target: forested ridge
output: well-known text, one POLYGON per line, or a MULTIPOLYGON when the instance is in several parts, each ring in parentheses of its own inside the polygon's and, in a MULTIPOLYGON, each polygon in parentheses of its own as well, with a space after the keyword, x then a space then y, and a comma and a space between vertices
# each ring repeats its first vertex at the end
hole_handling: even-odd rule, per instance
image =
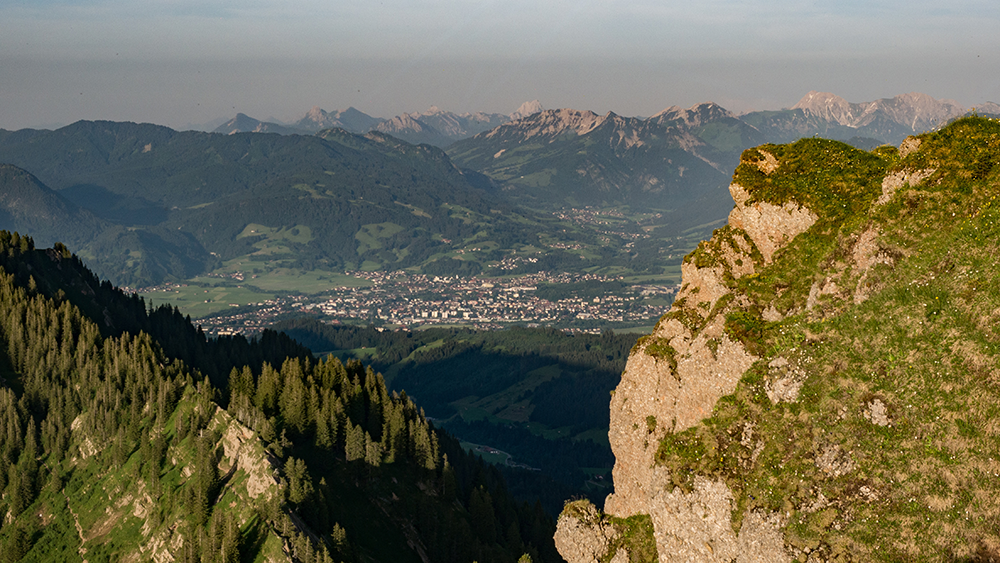
POLYGON ((439 276, 524 273, 544 270, 654 273, 663 273, 662 260, 677 254, 691 233, 725 214, 709 200, 699 202, 692 213, 672 213, 676 203, 662 203, 669 218, 638 205, 635 218, 616 220, 613 233, 604 225, 580 222, 523 206, 523 201, 480 172, 458 168, 443 150, 425 145, 412 145, 378 132, 362 136, 331 128, 311 136, 244 133, 229 135, 177 131, 149 124, 81 121, 55 131, 0 131, 0 208, 0 229, 30 231, 42 244, 68 243, 103 277, 133 287, 147 287, 167 281, 189 280, 209 271, 260 273, 287 268, 305 271, 386 270, 406 269, 439 276), (499 267, 504 258, 532 257, 508 269, 499 267))
POLYGON ((377 133, 365 137, 334 130, 312 135, 239 134, 229 135, 177 131, 148 124, 81 121, 57 131, 0 131, 0 160, 32 172, 64 206, 78 211, 84 207, 103 221, 82 230, 68 224, 62 233, 44 233, 49 245, 60 236, 79 241, 82 253, 109 278, 135 286, 191 277, 224 261, 258 252, 263 234, 244 232, 250 224, 301 229, 302 235, 270 249, 268 258, 294 268, 339 270, 356 268, 366 261, 398 267, 415 266, 450 248, 440 239, 463 240, 485 230, 503 248, 537 239, 539 218, 471 182, 438 148, 411 145, 377 133), (355 235, 377 229, 376 240, 364 245, 355 235))
POLYGON ((181 561, 252 561, 262 557, 286 557, 303 562, 337 560, 513 561, 526 552, 536 561, 558 561, 551 542, 553 523, 539 507, 513 502, 498 471, 465 454, 452 438, 430 425, 419 407, 403 394, 389 393, 380 375, 356 361, 343 364, 337 358, 315 362, 307 355, 292 355, 279 363, 268 356, 283 347, 294 352, 304 350, 283 336, 271 335, 270 342, 208 341, 191 349, 191 363, 172 356, 156 334, 180 317, 174 312, 147 311, 141 300, 103 285, 96 291, 89 285, 94 279, 66 249, 35 250, 31 238, 0 231, 0 306, 3 310, 0 361, 0 510, 7 515, 0 529, 0 557, 7 561, 146 559, 163 552, 181 561), (63 285, 54 271, 81 273, 82 285, 63 285), (205 372, 231 365, 224 383, 216 386, 205 372), (85 296, 101 324, 73 302, 85 296))

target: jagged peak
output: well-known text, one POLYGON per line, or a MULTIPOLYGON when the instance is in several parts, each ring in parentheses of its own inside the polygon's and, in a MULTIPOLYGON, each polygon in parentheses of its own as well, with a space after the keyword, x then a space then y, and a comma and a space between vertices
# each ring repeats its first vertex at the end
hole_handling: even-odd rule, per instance
POLYGON ((708 122, 723 118, 735 118, 733 113, 714 102, 709 101, 696 104, 686 109, 673 105, 652 116, 650 120, 661 122, 672 121, 678 121, 682 122, 689 127, 694 127, 702 125, 708 122))
POLYGON ((216 128, 213 132, 226 134, 230 135, 243 132, 268 132, 271 130, 284 130, 283 126, 272 123, 262 121, 242 113, 237 113, 234 118, 216 128))
POLYGON ((806 94, 794 105, 789 109, 805 109, 819 105, 827 106, 831 104, 848 104, 847 100, 832 93, 813 90, 806 94))
POLYGON ((545 110, 509 123, 488 132, 486 137, 492 137, 513 130, 520 130, 523 138, 529 138, 537 136, 556 136, 571 131, 580 136, 588 133, 605 121, 606 117, 600 116, 592 111, 563 108, 564 109, 545 110))
MULTIPOLYGON (((422 128, 423 124, 415 117, 411 114, 404 113, 389 119, 384 122, 386 127, 397 128, 422 128)), ((418 117, 421 114, 417 114, 418 117)), ((381 125, 379 127, 381 130, 381 125)))

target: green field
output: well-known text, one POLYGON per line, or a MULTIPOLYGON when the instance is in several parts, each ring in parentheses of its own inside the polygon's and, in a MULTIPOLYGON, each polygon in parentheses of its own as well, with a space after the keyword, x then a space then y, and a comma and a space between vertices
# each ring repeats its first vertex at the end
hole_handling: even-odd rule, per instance
POLYGON ((372 286, 368 280, 345 274, 319 270, 308 271, 294 268, 269 268, 265 262, 244 258, 227 261, 222 267, 208 274, 196 277, 181 283, 142 292, 142 296, 154 306, 169 304, 177 307, 185 314, 197 318, 221 312, 234 306, 254 305, 278 297, 303 294, 314 295, 339 287, 359 288, 372 286), (240 280, 233 277, 238 271, 244 275, 244 279, 240 280), (254 270, 262 273, 253 275, 254 270))
POLYGON ((147 303, 154 307, 169 304, 179 308, 183 314, 198 318, 213 314, 237 306, 244 306, 260 303, 275 297, 274 293, 266 292, 250 287, 226 283, 207 277, 209 281, 195 281, 165 290, 154 290, 141 294, 147 303), (221 282, 214 285, 210 281, 221 282))

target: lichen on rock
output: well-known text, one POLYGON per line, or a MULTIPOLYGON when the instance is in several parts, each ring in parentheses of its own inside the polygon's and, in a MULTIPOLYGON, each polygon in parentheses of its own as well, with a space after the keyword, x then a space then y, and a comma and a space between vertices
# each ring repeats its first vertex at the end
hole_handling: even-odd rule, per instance
POLYGON ((604 559, 618 533, 608 519, 588 501, 576 501, 568 503, 559 519, 554 539, 556 547, 567 563, 595 563, 604 559))

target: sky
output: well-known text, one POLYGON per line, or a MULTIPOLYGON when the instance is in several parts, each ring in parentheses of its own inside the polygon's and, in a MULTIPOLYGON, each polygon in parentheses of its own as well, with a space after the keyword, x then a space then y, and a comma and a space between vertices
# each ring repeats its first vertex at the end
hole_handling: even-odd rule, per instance
POLYGON ((382 118, 435 107, 456 112, 481 111, 510 114, 524 101, 538 99, 545 108, 570 108, 645 117, 673 105, 686 107, 711 100, 734 112, 791 107, 810 90, 831 92, 857 103, 917 91, 969 107, 1000 98, 1000 3, 993 0, 821 0, 676 1, 562 0, 0 0, 0 129, 51 128, 82 119, 151 122, 184 129, 244 113, 261 120, 295 121, 316 105, 328 111, 352 107, 382 118))

